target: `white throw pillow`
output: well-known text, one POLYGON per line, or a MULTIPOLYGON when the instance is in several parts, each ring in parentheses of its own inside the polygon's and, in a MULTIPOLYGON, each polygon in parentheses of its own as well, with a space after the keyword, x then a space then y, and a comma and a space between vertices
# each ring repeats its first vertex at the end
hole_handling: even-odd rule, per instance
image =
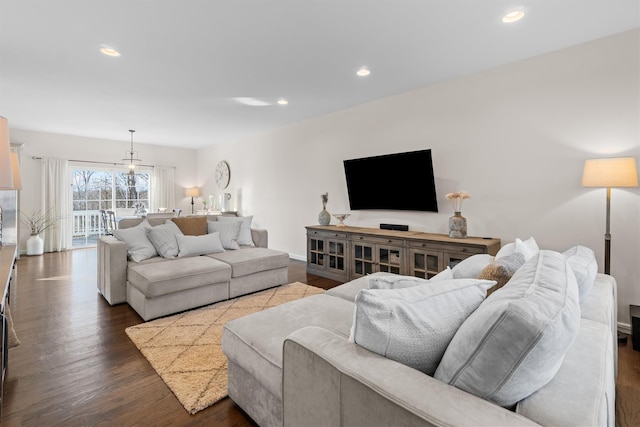
POLYGON ((147 230, 152 228, 148 221, 146 219, 134 227, 122 229, 117 229, 113 231, 113 235, 119 240, 125 242, 129 259, 136 262, 140 262, 144 260, 158 255, 154 246, 147 236, 147 230))
POLYGON ((178 257, 196 256, 214 253, 225 252, 220 239, 219 233, 215 232, 214 233, 198 236, 176 235, 176 237, 179 249, 178 257))
POLYGON ((435 378, 499 405, 509 407, 538 390, 550 381, 558 371, 566 353, 576 338, 580 324, 580 311, 576 278, 563 255, 556 252, 544 250, 517 270, 507 285, 487 298, 460 327, 449 345, 435 374, 435 378))
POLYGON ((578 284, 580 301, 582 301, 590 290, 595 280, 598 267, 594 252, 588 247, 577 245, 567 250, 563 253, 574 273, 578 284))
POLYGON ((251 225, 253 216, 240 217, 224 216, 219 216, 218 219, 219 222, 240 222, 241 224, 240 232, 237 240, 236 240, 239 245, 244 246, 255 246, 252 236, 251 231, 251 225))
POLYGON ((176 238, 176 235, 183 234, 177 225, 173 221, 169 220, 164 224, 153 227, 147 230, 147 236, 160 256, 166 258, 175 258, 178 254, 179 250, 176 238))
POLYGON ((416 286, 399 289, 363 289, 356 295, 354 317, 350 338, 351 341, 373 352, 431 375, 435 370, 451 339, 460 325, 481 303, 485 298, 487 289, 493 286, 496 282, 474 279, 454 279, 435 282, 427 286, 416 286))
POLYGON ((240 249, 238 242, 239 235, 242 223, 238 221, 228 222, 208 221, 208 233, 219 232, 222 244, 225 249, 235 250, 240 249))
POLYGON ((457 279, 460 278, 477 278, 484 268, 494 260, 494 256, 487 254, 476 254, 464 259, 454 266, 452 270, 453 278, 457 279))
POLYGON ((443 280, 449 280, 454 278, 451 270, 448 266, 447 268, 429 279, 424 279, 413 276, 392 275, 384 276, 380 275, 378 276, 370 277, 368 289, 398 289, 427 284, 443 280))
POLYGON ((502 247, 497 253, 495 258, 497 259, 517 253, 521 253, 524 257, 526 262, 529 260, 539 252, 539 248, 534 238, 530 236, 530 238, 524 241, 518 238, 512 243, 510 243, 502 247))

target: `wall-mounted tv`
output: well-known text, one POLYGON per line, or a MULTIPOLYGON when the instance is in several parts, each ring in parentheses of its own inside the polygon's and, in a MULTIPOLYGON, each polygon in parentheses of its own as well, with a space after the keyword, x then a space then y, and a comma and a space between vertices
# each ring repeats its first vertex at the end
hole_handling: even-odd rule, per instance
POLYGON ((432 162, 431 149, 355 159, 344 160, 344 165, 349 201, 351 210, 401 210, 438 212, 437 201, 432 162))

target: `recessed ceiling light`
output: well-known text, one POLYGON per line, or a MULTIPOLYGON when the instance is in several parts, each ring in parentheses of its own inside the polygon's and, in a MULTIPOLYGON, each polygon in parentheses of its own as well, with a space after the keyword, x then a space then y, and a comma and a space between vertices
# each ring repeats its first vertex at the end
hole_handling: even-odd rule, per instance
POLYGON ((120 52, 113 48, 106 46, 101 46, 100 51, 102 53, 105 55, 113 57, 119 57, 121 56, 120 52))
POLYGON ((355 73, 360 77, 365 77, 370 75, 370 71, 368 68, 364 67, 362 67, 355 73))
POLYGON ((277 101, 277 103, 280 105, 288 105, 288 100, 287 100, 283 98, 282 98, 277 101))
POLYGON ((512 23, 518 21, 523 18, 525 14, 524 11, 520 10, 515 10, 510 12, 503 16, 502 21, 504 23, 512 23))

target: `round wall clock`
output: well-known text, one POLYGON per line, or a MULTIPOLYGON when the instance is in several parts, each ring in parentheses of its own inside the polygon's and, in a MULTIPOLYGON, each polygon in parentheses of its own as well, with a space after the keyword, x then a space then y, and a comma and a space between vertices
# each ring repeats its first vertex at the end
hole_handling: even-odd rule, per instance
POLYGON ((216 165, 215 172, 215 179, 217 186, 221 189, 225 189, 229 185, 230 177, 230 171, 228 163, 225 161, 221 161, 216 165))

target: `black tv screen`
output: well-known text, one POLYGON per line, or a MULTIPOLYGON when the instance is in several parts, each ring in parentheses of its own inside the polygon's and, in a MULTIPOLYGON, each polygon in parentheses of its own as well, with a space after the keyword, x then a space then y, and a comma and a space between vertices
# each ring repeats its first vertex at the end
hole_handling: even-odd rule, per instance
POLYGON ((344 165, 349 201, 351 210, 401 210, 438 212, 434 176, 433 172, 431 150, 424 150, 355 159, 344 160, 344 165))

